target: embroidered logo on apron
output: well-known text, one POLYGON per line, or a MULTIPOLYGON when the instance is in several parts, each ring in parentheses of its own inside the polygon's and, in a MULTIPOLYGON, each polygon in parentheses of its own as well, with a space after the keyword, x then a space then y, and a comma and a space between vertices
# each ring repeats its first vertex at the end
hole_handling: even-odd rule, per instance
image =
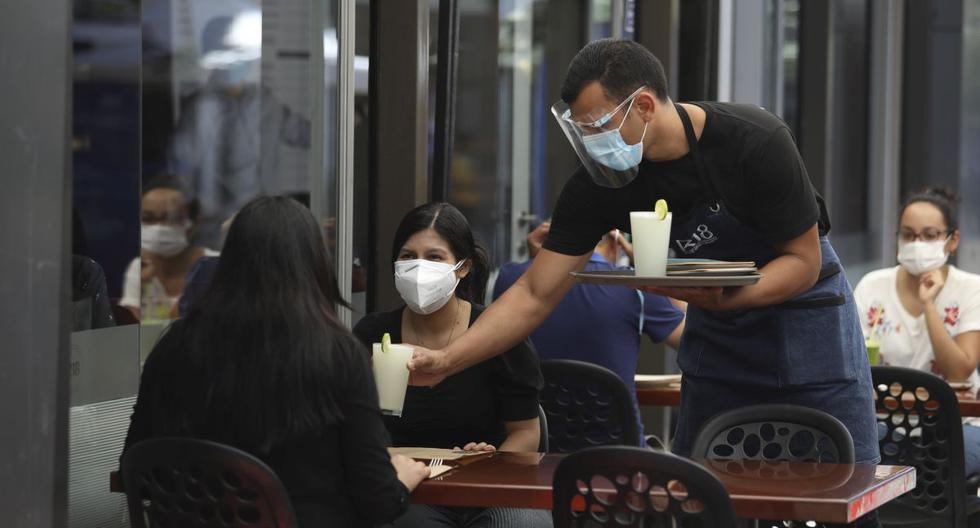
POLYGON ((680 250, 687 254, 693 254, 703 246, 716 242, 720 239, 710 230, 706 224, 699 224, 694 232, 689 239, 677 239, 675 242, 680 250))

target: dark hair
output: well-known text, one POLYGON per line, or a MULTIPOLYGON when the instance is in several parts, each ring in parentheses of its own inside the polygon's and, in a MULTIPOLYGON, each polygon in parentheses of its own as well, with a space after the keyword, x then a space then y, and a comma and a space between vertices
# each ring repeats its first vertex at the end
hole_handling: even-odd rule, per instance
POLYGON ((167 349, 168 380, 183 379, 178 386, 163 387, 154 400, 163 407, 156 433, 207 438, 263 453, 297 435, 319 432, 343 418, 334 395, 344 379, 342 353, 355 350, 351 336, 338 320, 334 305, 347 305, 341 297, 319 225, 311 212, 289 197, 259 197, 242 207, 231 226, 211 285, 201 300, 194 306, 172 338, 179 340, 167 349))
POLYGON ((191 195, 183 181, 176 175, 168 173, 161 173, 150 178, 147 182, 142 184, 141 195, 144 196, 151 191, 158 189, 166 189, 178 191, 184 196, 189 218, 194 222, 197 218, 200 210, 199 201, 191 195))
POLYGON ((396 259, 403 245, 416 233, 431 228, 448 243, 455 258, 459 261, 467 259, 471 262, 470 271, 457 287, 456 294, 461 299, 482 304, 484 301, 487 281, 489 277, 488 257, 484 248, 475 240, 466 217, 455 207, 448 203, 429 203, 417 207, 408 213, 401 221, 396 230, 392 246, 392 258, 396 259))
POLYGON ((956 209, 959 199, 955 193, 947 187, 939 186, 927 186, 920 190, 909 195, 903 204, 899 213, 899 218, 901 218, 908 206, 914 203, 924 202, 935 206, 942 214, 948 230, 952 233, 958 229, 957 211, 956 209))
POLYGON ((660 101, 666 101, 668 97, 667 79, 662 65, 658 58, 643 46, 631 40, 611 39, 600 39, 588 44, 578 52, 569 65, 561 91, 561 99, 568 104, 572 104, 586 85, 594 81, 599 81, 609 99, 621 101, 643 86, 650 87, 660 101))

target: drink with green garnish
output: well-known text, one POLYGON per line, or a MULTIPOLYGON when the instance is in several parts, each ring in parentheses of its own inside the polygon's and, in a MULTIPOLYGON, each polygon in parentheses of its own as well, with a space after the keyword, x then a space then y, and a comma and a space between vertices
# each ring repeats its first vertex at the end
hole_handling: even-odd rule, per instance
POLYGON ((401 416, 408 384, 409 372, 407 368, 407 364, 411 358, 414 350, 412 346, 400 344, 391 344, 389 335, 385 334, 381 343, 374 343, 372 349, 372 366, 379 396, 379 402, 382 412, 387 415, 401 416))

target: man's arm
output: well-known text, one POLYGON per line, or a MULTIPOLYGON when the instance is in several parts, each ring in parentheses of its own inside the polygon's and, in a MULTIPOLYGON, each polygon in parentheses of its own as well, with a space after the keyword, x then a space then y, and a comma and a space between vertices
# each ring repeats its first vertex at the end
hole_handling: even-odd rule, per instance
POLYGON ((675 350, 679 350, 679 346, 680 342, 684 329, 686 321, 686 314, 685 316, 674 329, 667 337, 664 341, 665 344, 675 350))
POLYGON ((821 267, 821 254, 818 229, 815 224, 803 234, 776 246, 777 256, 759 271, 765 276, 755 285, 731 288, 671 288, 649 287, 644 290, 682 300, 706 310, 717 311, 725 311, 775 305, 781 303, 809 290, 816 283, 821 267))
POLYGON ((574 284, 570 272, 583 270, 590 257, 589 253, 579 256, 568 256, 542 248, 524 275, 484 312, 466 332, 444 350, 428 350, 417 346, 409 366, 413 385, 433 385, 448 376, 510 349, 526 337, 546 318, 574 284))

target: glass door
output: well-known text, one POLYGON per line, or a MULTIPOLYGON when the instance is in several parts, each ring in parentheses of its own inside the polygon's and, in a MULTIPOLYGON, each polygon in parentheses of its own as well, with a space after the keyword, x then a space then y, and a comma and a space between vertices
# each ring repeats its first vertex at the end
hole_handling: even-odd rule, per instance
POLYGON ((320 219, 348 297, 350 293, 350 209, 342 197, 350 198, 350 127, 354 87, 352 0, 311 3, 295 0, 76 0, 74 8, 73 159, 73 296, 74 330, 71 336, 69 454, 69 523, 70 527, 128 527, 124 496, 109 492, 109 473, 117 468, 138 388, 140 367, 163 331, 206 291, 227 230, 238 208, 262 194, 286 194, 309 206, 320 219))
POLYGON ((575 156, 555 124, 549 110, 557 98, 568 63, 587 41, 610 36, 631 38, 633 30, 634 3, 629 0, 596 0, 573 5, 553 0, 500 0, 490 3, 471 0, 460 0, 460 33, 455 146, 448 198, 466 214, 477 236, 488 248, 494 267, 510 261, 527 259, 525 237, 536 224, 548 218, 562 186, 578 165, 575 156), (487 82, 486 63, 496 64, 495 83, 487 82))

